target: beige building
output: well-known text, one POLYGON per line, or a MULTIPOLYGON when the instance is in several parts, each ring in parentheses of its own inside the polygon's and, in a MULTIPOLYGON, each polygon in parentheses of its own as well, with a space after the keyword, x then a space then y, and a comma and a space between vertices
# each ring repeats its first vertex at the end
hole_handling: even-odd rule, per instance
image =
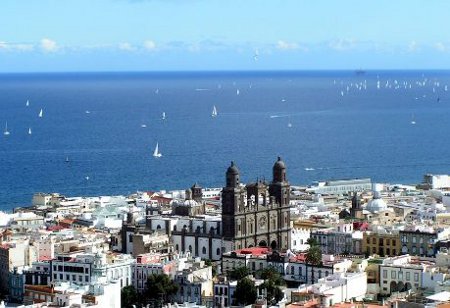
POLYGON ((401 246, 400 238, 398 232, 397 234, 385 232, 380 232, 368 231, 363 233, 362 248, 363 253, 369 256, 375 254, 382 256, 395 256, 400 254, 401 246))

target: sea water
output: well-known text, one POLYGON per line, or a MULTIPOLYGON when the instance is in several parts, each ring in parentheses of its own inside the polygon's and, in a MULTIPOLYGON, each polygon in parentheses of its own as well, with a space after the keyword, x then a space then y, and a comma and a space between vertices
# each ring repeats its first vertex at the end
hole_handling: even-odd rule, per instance
POLYGON ((272 166, 278 155, 286 162, 288 179, 291 184, 305 185, 317 180, 370 177, 374 182, 419 183, 426 173, 450 173, 450 93, 445 90, 445 85, 450 85, 450 71, 369 71, 364 74, 356 74, 351 71, 313 71, 305 72, 87 73, 47 74, 0 74, 0 128, 7 122, 10 135, 0 135, 0 209, 9 210, 16 206, 29 205, 34 192, 57 192, 69 196, 88 196, 132 193, 138 190, 184 189, 197 182, 204 187, 222 187, 225 182, 225 172, 231 161, 235 161, 241 172, 241 179, 246 182, 262 179, 271 180, 272 166), (158 158, 152 156, 157 141, 162 157, 158 158), (210 116, 214 105, 217 109, 217 117, 210 116), (39 110, 43 108, 43 118, 38 117, 39 110), (32 128, 32 135, 28 135, 28 128, 32 128), (161 119, 164 111, 167 119, 161 119))

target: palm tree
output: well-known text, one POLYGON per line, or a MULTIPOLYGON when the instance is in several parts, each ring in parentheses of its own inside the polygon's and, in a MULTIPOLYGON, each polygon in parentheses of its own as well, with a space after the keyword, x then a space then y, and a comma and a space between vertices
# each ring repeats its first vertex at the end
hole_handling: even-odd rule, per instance
POLYGON ((314 274, 314 266, 320 265, 322 262, 322 254, 321 249, 319 245, 315 239, 311 238, 306 242, 310 245, 310 246, 306 253, 306 260, 305 258, 306 263, 311 265, 312 267, 312 282, 313 284, 315 279, 314 274))

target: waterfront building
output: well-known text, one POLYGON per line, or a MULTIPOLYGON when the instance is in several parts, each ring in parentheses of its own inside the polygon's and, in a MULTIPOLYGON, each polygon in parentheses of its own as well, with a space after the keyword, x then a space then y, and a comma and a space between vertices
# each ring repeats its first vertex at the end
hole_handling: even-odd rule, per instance
POLYGON ((306 189, 307 192, 312 192, 316 194, 331 194, 340 195, 347 194, 350 192, 362 192, 367 191, 372 189, 372 183, 370 178, 365 178, 363 179, 333 180, 321 182, 315 182, 306 189))
POLYGON ((256 246, 269 247, 273 249, 289 249, 291 244, 290 211, 290 186, 286 176, 286 165, 279 157, 273 167, 273 177, 272 182, 268 185, 262 179, 244 186, 240 184, 240 172, 236 165, 232 162, 226 173, 226 185, 223 189, 222 194, 222 210, 223 238, 226 251, 256 246))
POLYGON ((437 189, 450 188, 450 175, 440 175, 426 174, 424 177, 423 183, 430 189, 437 189))

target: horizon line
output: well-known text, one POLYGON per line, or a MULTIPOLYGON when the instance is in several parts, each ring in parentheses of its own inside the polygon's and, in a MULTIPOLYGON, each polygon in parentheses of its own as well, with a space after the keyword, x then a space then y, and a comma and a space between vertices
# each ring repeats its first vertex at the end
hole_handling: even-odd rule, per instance
POLYGON ((271 72, 278 73, 313 72, 341 72, 358 73, 362 71, 363 73, 384 72, 397 72, 401 71, 406 72, 431 72, 429 71, 438 72, 450 72, 450 68, 420 68, 412 69, 398 68, 360 69, 319 69, 256 69, 212 69, 190 70, 170 70, 172 69, 164 70, 98 70, 100 71, 92 70, 82 70, 78 71, 74 70, 62 71, 18 71, 0 72, 0 75, 14 75, 37 74, 109 74, 134 73, 138 74, 147 73, 264 73, 271 72))

